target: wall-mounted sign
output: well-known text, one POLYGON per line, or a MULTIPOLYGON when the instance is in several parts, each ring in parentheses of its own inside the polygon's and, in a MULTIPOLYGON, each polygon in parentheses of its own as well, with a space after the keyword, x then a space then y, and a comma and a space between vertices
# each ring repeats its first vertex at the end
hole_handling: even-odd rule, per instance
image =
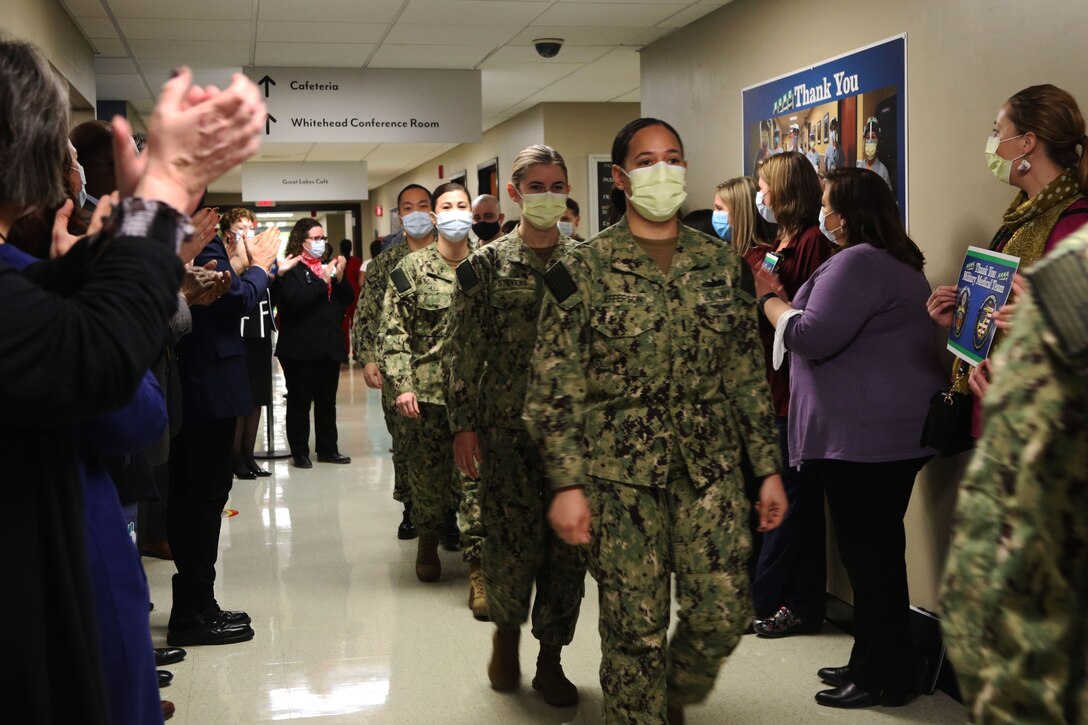
POLYGON ((278 163, 250 162, 242 165, 242 196, 244 201, 273 200, 281 202, 296 201, 354 201, 368 199, 368 180, 366 162, 296 162, 278 163))
POLYGON ((759 161, 783 151, 796 151, 806 156, 821 174, 836 168, 856 166, 869 169, 884 179, 898 199, 902 220, 907 220, 906 35, 901 35, 742 90, 745 174, 751 175, 759 161))
POLYGON ((244 72, 262 88, 268 110, 264 140, 282 142, 404 142, 467 143, 480 142, 482 133, 481 72, 477 70, 305 68, 248 67, 244 72))
POLYGON ((609 220, 611 212, 611 192, 614 186, 611 170, 611 156, 607 154, 590 154, 588 158, 589 201, 587 238, 610 226, 609 220))

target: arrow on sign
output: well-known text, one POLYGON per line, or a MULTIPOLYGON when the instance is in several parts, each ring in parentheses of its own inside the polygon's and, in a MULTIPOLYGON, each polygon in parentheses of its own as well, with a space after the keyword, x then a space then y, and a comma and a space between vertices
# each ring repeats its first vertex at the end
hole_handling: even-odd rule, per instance
POLYGON ((269 87, 276 85, 276 82, 272 79, 266 74, 256 83, 259 85, 263 85, 265 98, 269 98, 269 87))
POLYGON ((269 113, 266 117, 266 135, 270 135, 271 124, 277 122, 276 118, 269 113))

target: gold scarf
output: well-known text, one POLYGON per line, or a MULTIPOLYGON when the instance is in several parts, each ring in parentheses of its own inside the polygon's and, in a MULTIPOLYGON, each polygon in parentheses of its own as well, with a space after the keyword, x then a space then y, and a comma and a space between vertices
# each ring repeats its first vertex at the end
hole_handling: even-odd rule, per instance
MULTIPOLYGON (((1023 270, 1037 261, 1042 257, 1047 242, 1064 211, 1082 197, 1077 180, 1072 170, 1066 169, 1029 200, 1026 193, 1021 191, 1006 210, 1003 219, 1004 223, 990 243, 989 249, 1021 258, 1019 268, 1023 270)), ((967 363, 957 358, 953 366, 954 390, 968 394, 967 375, 969 371, 967 363)), ((1006 335, 1001 329, 995 331, 991 354, 1006 335)))

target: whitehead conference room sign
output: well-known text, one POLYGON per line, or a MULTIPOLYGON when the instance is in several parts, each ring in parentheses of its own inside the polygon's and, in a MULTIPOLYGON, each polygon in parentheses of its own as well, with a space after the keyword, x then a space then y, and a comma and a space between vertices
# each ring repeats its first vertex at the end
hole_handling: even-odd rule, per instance
POLYGON ((253 202, 267 200, 286 202, 363 200, 368 198, 368 178, 366 162, 250 162, 242 165, 242 201, 253 202))
POLYGON ((465 143, 480 142, 482 134, 481 73, 477 70, 304 68, 248 67, 244 72, 261 87, 268 110, 264 140, 272 142, 333 142, 380 143, 384 142, 465 143))

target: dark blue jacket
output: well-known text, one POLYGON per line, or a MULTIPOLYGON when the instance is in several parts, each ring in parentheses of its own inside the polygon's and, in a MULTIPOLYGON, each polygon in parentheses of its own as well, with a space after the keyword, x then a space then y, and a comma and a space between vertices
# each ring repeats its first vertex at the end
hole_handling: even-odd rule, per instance
MULTIPOLYGON (((210 305, 192 307, 192 332, 180 340, 176 347, 177 365, 182 387, 182 412, 185 423, 242 416, 252 412, 253 404, 244 347, 240 332, 240 320, 265 297, 269 280, 265 271, 254 266, 240 276, 233 275, 230 291, 210 305)), ((217 263, 217 271, 231 271, 230 261, 222 241, 217 235, 195 260, 194 264, 203 266, 214 259, 217 263)))

